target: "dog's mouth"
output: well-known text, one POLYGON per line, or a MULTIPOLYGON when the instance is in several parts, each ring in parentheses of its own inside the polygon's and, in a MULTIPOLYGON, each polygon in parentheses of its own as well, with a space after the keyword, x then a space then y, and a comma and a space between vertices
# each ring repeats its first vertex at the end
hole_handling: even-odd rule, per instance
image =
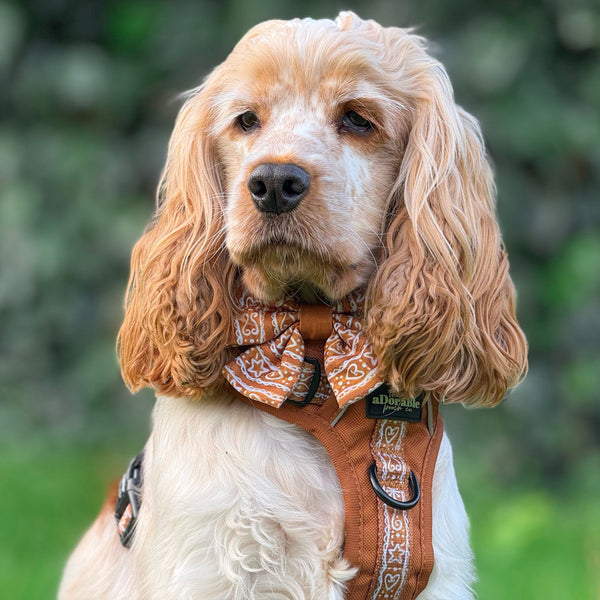
POLYGON ((318 275, 330 270, 333 266, 331 257, 305 243, 301 244, 284 236, 279 235, 272 237, 260 244, 255 245, 243 252, 234 255, 234 261, 240 266, 245 269, 251 268, 261 270, 269 277, 280 281, 283 287, 289 286, 294 282, 299 282, 309 279, 314 280, 318 275))
POLYGON ((319 241, 319 235, 294 215, 261 215, 260 224, 255 222, 253 231, 230 231, 228 237, 228 248, 234 262, 243 267, 263 267, 285 280, 291 279, 307 270, 313 270, 318 265, 321 269, 331 260, 335 253, 323 241, 319 241))
POLYGON ((373 269, 371 265, 365 264, 347 263, 313 248, 280 237, 270 239, 268 243, 258 246, 238 257, 234 260, 242 269, 244 282, 247 288, 258 298, 269 301, 279 300, 285 297, 292 297, 301 302, 314 304, 325 303, 341 298, 357 287, 365 283, 373 269))
POLYGON ((271 301, 290 296, 307 303, 316 303, 339 299, 366 282, 375 268, 373 251, 361 252, 362 245, 350 242, 338 229, 327 224, 327 219, 319 219, 313 214, 296 211, 275 216, 261 215, 246 222, 245 231, 238 223, 228 232, 227 245, 232 260, 241 268, 245 285, 251 293, 261 299, 271 301))

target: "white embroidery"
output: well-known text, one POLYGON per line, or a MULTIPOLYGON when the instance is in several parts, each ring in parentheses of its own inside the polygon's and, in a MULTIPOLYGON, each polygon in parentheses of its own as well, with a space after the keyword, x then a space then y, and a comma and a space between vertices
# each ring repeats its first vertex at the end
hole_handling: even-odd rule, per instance
MULTIPOLYGON (((406 511, 397 510, 385 505, 384 514, 385 529, 382 552, 382 561, 377 583, 372 600, 398 600, 405 585, 410 553, 409 540, 410 535, 407 515, 406 511)), ((380 481, 385 487, 385 480, 395 479, 402 479, 406 477, 408 467, 401 457, 402 445, 406 430, 406 423, 388 420, 381 420, 372 453, 381 461, 381 470, 380 481)), ((386 491, 389 495, 400 500, 406 500, 404 491, 390 486, 386 491)))

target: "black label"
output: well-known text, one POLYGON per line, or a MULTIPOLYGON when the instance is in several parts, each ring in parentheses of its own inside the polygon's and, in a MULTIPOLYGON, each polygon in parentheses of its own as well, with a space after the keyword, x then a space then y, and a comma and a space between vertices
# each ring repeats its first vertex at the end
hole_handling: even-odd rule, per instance
POLYGON ((385 419, 400 420, 412 422, 420 422, 422 415, 423 396, 422 394, 415 398, 400 398, 391 393, 387 384, 382 384, 366 397, 366 417, 374 419, 385 419))

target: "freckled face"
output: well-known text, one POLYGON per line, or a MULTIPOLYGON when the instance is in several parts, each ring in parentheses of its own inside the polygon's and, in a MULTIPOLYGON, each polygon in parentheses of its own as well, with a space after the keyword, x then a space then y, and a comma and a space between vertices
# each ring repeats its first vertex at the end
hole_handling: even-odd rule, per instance
MULTIPOLYGON (((246 55, 239 61, 238 72, 226 78, 238 85, 224 90, 216 97, 215 108, 219 130, 215 131, 226 196, 226 244, 233 261, 242 267, 245 284, 253 294, 266 300, 276 299, 287 293, 299 293, 305 297, 339 298, 366 282, 376 265, 387 203, 399 168, 401 136, 400 118, 394 123, 385 122, 393 112, 375 83, 359 76, 361 67, 348 65, 343 69, 323 55, 309 65, 305 56, 293 55, 264 61, 265 48, 254 48, 258 58, 246 55), (308 188, 293 209, 280 210, 257 201, 257 190, 248 184, 251 174, 264 173, 256 167, 275 164, 294 165, 308 174, 308 188)), ((284 193, 287 187, 293 195, 295 183, 285 180, 267 181, 268 193, 284 193)), ((258 193, 265 192, 259 180, 258 193)), ((234 69, 237 63, 229 57, 234 69)))

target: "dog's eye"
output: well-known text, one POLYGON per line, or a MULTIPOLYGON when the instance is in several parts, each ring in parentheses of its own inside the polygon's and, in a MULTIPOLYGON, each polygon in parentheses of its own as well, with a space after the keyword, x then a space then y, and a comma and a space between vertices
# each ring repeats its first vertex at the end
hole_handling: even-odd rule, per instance
POLYGON ((237 117, 238 124, 243 131, 250 131, 259 127, 260 126, 260 122, 257 115, 251 111, 247 111, 237 117))
POLYGON ((341 125, 341 131, 344 131, 356 133, 365 133, 369 131, 373 128, 373 124, 355 111, 348 111, 343 115, 341 125))

